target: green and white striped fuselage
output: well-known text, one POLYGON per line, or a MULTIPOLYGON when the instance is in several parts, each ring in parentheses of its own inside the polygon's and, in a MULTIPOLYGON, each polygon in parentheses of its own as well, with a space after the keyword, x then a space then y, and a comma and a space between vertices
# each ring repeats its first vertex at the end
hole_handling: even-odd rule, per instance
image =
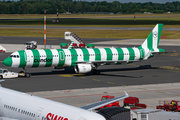
POLYGON ((12 62, 11 68, 12 67, 22 68, 41 67, 59 67, 74 66, 79 63, 97 63, 95 62, 106 64, 114 63, 116 64, 120 64, 123 62, 130 62, 142 60, 145 55, 147 54, 145 50, 142 48, 137 48, 133 47, 135 48, 91 48, 85 49, 87 48, 79 49, 53 49, 33 50, 23 50, 15 52, 11 54, 12 62))
POLYGON ((96 72, 97 66, 109 64, 114 64, 129 63, 135 61, 146 60, 151 57, 155 54, 160 53, 166 51, 163 49, 159 49, 158 47, 162 30, 163 26, 163 24, 157 24, 142 45, 136 48, 135 47, 131 48, 95 48, 71 49, 71 47, 68 48, 70 49, 55 49, 33 50, 23 50, 12 53, 10 57, 6 58, 3 62, 3 64, 7 66, 21 68, 42 67, 66 67, 70 66, 74 67, 75 65, 75 72, 78 73, 85 73, 90 72, 93 68, 96 75, 100 73, 97 70, 96 72))

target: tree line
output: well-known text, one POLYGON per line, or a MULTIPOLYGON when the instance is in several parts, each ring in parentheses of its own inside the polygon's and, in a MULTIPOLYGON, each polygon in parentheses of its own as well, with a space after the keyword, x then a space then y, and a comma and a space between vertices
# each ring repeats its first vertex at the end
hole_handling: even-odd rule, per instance
POLYGON ((83 1, 63 0, 21 0, 17 2, 7 1, 0 1, 0 14, 43 14, 44 9, 48 10, 46 14, 55 14, 57 11, 57 7, 59 8, 58 12, 61 13, 69 12, 74 13, 78 13, 97 12, 101 12, 120 13, 124 14, 141 13, 147 12, 154 13, 165 13, 169 12, 178 13, 180 12, 180 2, 169 2, 164 4, 148 2, 146 3, 131 3, 133 2, 125 3, 120 3, 119 1, 115 1, 110 3, 105 1, 100 2, 96 1, 92 2, 83 1))

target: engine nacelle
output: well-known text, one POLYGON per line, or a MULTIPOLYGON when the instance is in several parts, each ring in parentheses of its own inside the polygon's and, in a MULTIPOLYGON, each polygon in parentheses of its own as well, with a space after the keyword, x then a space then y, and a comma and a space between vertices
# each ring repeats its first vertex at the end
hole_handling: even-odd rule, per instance
POLYGON ((78 64, 73 68, 75 68, 75 72, 78 73, 86 73, 91 72, 92 68, 91 64, 78 64))

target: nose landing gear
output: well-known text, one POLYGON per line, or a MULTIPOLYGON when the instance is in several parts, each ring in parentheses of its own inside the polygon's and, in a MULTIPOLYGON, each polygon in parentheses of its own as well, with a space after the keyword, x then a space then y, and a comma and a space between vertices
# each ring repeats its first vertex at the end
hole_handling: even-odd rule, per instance
POLYGON ((32 75, 30 73, 26 72, 26 69, 24 68, 22 69, 24 70, 19 72, 19 76, 28 78, 32 75))

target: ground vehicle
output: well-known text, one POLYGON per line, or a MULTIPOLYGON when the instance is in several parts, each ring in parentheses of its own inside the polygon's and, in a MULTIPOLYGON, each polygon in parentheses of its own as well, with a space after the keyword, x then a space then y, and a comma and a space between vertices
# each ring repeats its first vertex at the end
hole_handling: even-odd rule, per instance
POLYGON ((18 77, 18 73, 8 71, 7 69, 1 68, 0 69, 0 79, 7 78, 17 78, 18 77))
MULTIPOLYGON (((103 106, 97 109, 97 110, 107 107, 119 107, 119 101, 112 103, 105 106, 103 106)), ((107 96, 102 96, 101 101, 114 98, 114 96, 106 95, 107 96)))
POLYGON ((130 108, 131 110, 138 109, 144 109, 148 106, 145 104, 139 103, 139 98, 135 97, 127 97, 129 98, 125 98, 123 102, 124 104, 125 109, 126 108, 130 108))
POLYGON ((174 100, 170 101, 164 100, 166 101, 159 101, 159 106, 156 106, 156 109, 162 109, 166 111, 169 111, 180 112, 180 101, 174 100))
POLYGON ((0 79, 7 78, 14 78, 21 77, 25 77, 29 78, 30 77, 30 73, 25 73, 22 71, 18 73, 14 72, 11 72, 6 69, 2 68, 0 68, 0 79))
MULTIPOLYGON (((143 104, 139 103, 139 98, 135 97, 128 97, 124 99, 123 103, 124 103, 123 107, 128 108, 132 110, 137 109, 144 109, 148 106, 145 104, 143 104)), ((105 107, 120 107, 119 102, 119 101, 112 103, 102 107, 98 108, 97 110, 101 109, 105 107)), ((109 99, 114 98, 114 96, 106 95, 107 96, 102 96, 101 101, 109 99)))
POLYGON ((29 41, 31 42, 27 42, 25 43, 26 47, 27 50, 36 49, 37 47, 37 42, 35 41, 29 41))

